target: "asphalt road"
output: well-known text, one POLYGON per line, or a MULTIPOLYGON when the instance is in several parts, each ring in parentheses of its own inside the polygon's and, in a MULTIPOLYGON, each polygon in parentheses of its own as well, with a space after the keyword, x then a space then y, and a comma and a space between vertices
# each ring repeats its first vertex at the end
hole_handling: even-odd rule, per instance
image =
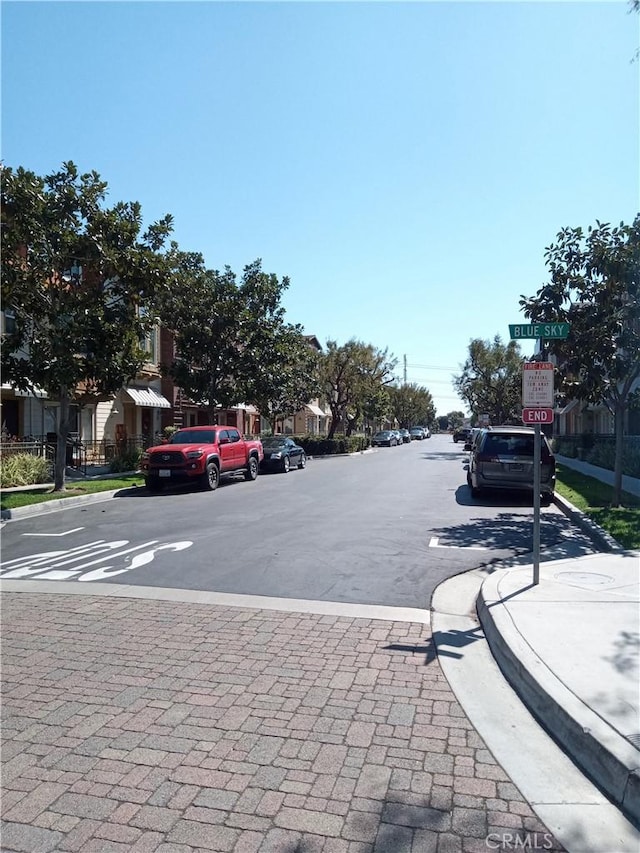
MULTIPOLYGON (((4 525, 0 577, 45 579, 68 583, 93 581, 305 599, 426 608, 437 585, 448 576, 532 551, 533 508, 529 497, 500 493, 488 498, 473 500, 466 485, 466 452, 447 435, 437 435, 428 440, 347 457, 311 460, 306 469, 260 476, 257 481, 227 480, 213 493, 178 489, 151 496, 144 488, 125 490, 112 500, 16 520, 4 525)), ((592 553, 593 545, 555 506, 542 509, 541 555, 568 544, 574 553, 592 553)))

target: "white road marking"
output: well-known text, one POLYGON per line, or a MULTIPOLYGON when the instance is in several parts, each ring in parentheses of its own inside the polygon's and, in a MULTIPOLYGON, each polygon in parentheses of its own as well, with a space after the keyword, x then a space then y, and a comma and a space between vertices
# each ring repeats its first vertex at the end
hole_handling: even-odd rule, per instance
POLYGON ((64 532, 58 533, 26 533, 22 534, 23 536, 34 537, 60 537, 68 535, 72 533, 78 532, 84 529, 84 527, 79 527, 64 532))
POLYGON ((19 558, 0 564, 0 575, 6 578, 22 578, 36 576, 40 578, 57 581, 71 579, 86 581, 96 581, 126 572, 151 563, 159 551, 181 551, 192 546, 192 541, 161 543, 156 539, 125 548, 129 543, 128 539, 111 542, 98 540, 67 550, 57 550, 19 558), (122 559, 120 566, 103 564, 122 559))
POLYGON ((480 546, 469 546, 447 545, 439 545, 439 538, 435 537, 431 537, 429 544, 429 547, 436 548, 454 549, 471 550, 478 550, 485 551, 490 549, 480 546))

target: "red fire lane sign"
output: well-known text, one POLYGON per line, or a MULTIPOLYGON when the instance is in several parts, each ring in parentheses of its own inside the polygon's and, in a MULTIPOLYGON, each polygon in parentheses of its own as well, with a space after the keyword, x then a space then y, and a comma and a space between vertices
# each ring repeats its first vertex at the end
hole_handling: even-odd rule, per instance
POLYGON ((553 408, 526 408, 522 410, 522 421, 526 424, 548 424, 553 422, 554 416, 553 408))

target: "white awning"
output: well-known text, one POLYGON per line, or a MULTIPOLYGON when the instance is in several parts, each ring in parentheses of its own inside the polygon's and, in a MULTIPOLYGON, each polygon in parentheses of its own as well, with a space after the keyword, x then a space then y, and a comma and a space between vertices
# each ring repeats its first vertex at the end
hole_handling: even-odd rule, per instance
POLYGON ((324 411, 317 406, 313 404, 305 404, 306 408, 316 416, 325 417, 324 411))
POLYGON ((127 395, 132 399, 136 406, 158 408, 171 408, 171 402, 152 388, 147 387, 145 388, 129 388, 125 389, 127 395))
POLYGON ((236 406, 232 407, 233 408, 246 411, 249 414, 256 414, 259 410, 253 406, 254 405, 241 403, 236 406))
POLYGON ((10 383, 2 383, 2 391, 13 391, 16 397, 26 397, 47 398, 47 392, 37 386, 32 390, 26 391, 20 390, 10 383))

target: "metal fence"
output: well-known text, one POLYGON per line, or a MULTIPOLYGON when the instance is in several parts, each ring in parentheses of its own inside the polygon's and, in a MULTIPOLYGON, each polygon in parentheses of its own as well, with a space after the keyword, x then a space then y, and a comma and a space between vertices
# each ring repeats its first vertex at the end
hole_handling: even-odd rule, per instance
MULTIPOLYGON (((151 443, 146 436, 134 436, 123 440, 103 439, 99 441, 84 441, 72 436, 67 440, 65 463, 66 467, 77 469, 86 473, 88 468, 97 467, 106 467, 116 460, 143 450, 151 443)), ((28 454, 46 458, 52 466, 55 462, 57 453, 57 444, 48 437, 20 440, 0 441, 0 459, 17 454, 28 454)))

